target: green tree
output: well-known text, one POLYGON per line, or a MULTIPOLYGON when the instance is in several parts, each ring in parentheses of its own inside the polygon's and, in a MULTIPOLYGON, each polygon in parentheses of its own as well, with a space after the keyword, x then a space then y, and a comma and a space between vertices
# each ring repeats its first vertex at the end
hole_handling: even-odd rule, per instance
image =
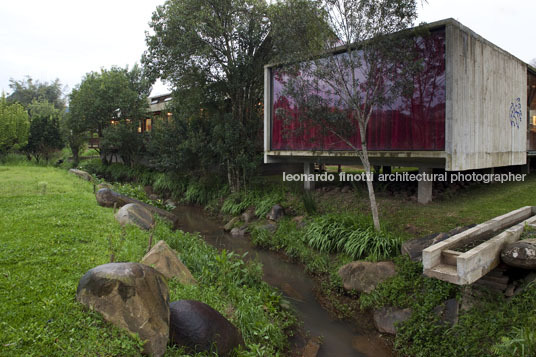
POLYGON ((143 141, 144 135, 138 132, 138 127, 137 122, 133 122, 129 120, 124 120, 115 125, 112 125, 104 129, 102 139, 100 144, 103 157, 109 164, 112 155, 117 154, 123 160, 124 164, 132 167, 139 163, 145 150, 144 139, 143 141))
POLYGON ((27 111, 25 110, 23 106, 17 103, 9 104, 8 105, 4 93, 0 99, 0 155, 8 152, 11 150, 17 150, 22 148, 27 144, 29 131, 29 119, 27 111))
MULTIPOLYGON (((299 63, 289 72, 293 72, 286 85, 286 92, 296 105, 287 115, 287 120, 294 121, 297 109, 299 120, 321 129, 325 135, 333 135, 352 149, 360 159, 367 174, 371 176, 371 166, 368 153, 367 136, 367 127, 374 111, 385 106, 390 106, 403 95, 412 89, 413 82, 412 73, 418 70, 419 62, 411 49, 415 48, 414 33, 401 31, 411 26, 417 15, 415 0, 324 0, 323 5, 328 16, 331 29, 336 36, 336 42, 327 43, 326 54, 315 59, 299 63), (356 135, 360 136, 360 145, 355 145, 352 140, 356 135)), ((366 180, 375 229, 380 230, 379 216, 372 180, 366 180)), ((305 125, 301 125, 299 130, 303 130, 305 125)))
POLYGON ((65 106, 65 101, 63 95, 63 88, 61 82, 57 79, 51 83, 47 82, 41 82, 37 80, 34 81, 29 75, 23 80, 18 80, 10 79, 10 83, 9 85, 13 92, 6 98, 9 103, 19 103, 26 108, 34 101, 47 101, 55 106, 56 109, 64 110, 65 106))
MULTIPOLYGON (((215 127, 209 142, 218 141, 213 145, 216 150, 223 150, 218 153, 226 170, 230 187, 235 191, 240 189, 252 162, 260 162, 261 141, 263 84, 263 66, 276 58, 281 58, 291 53, 292 42, 298 50, 309 46, 320 38, 313 19, 319 19, 313 14, 320 13, 312 1, 292 0, 272 5, 263 0, 168 0, 154 12, 150 25, 154 32, 146 36, 147 48, 141 61, 151 79, 161 78, 171 83, 186 106, 178 116, 174 111, 174 118, 187 119, 194 116, 210 102, 216 105, 234 121, 231 126, 235 135, 224 135, 215 127), (310 28, 298 20, 304 13, 311 22, 310 28), (189 114, 185 108, 192 109, 189 114), (236 150, 230 153, 229 148, 236 150)), ((221 113, 214 113, 218 118, 221 113)))
POLYGON ((69 147, 72 153, 73 157, 73 165, 77 166, 79 162, 79 158, 80 152, 84 146, 87 142, 89 137, 89 133, 88 128, 83 118, 75 116, 70 112, 69 112, 64 115, 60 125, 62 136, 69 147))
POLYGON ((29 105, 30 123, 28 142, 25 150, 30 157, 33 156, 38 163, 42 157, 48 162, 52 153, 63 148, 63 143, 60 131, 60 123, 63 112, 47 101, 34 101, 29 105))
POLYGON ((113 67, 109 70, 103 69, 99 72, 92 72, 85 75, 82 81, 70 94, 69 111, 73 121, 77 127, 84 123, 86 129, 97 133, 102 138, 104 128, 108 127, 112 121, 117 121, 126 119, 137 120, 145 117, 148 104, 147 99, 151 88, 150 84, 145 78, 139 66, 135 65, 132 69, 113 67))

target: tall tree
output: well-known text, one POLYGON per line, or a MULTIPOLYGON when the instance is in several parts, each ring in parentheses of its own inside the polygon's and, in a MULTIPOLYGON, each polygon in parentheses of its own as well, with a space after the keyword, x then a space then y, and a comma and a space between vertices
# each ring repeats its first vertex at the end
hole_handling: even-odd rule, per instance
MULTIPOLYGON (((325 55, 312 60, 297 64, 289 77, 286 87, 286 93, 296 106, 286 116, 289 121, 296 120, 296 113, 303 125, 299 126, 302 131, 306 127, 317 127, 322 136, 331 135, 337 138, 355 152, 360 159, 368 176, 372 176, 367 143, 367 128, 374 111, 392 105, 405 93, 410 91, 413 84, 411 72, 418 69, 418 62, 414 55, 412 37, 410 33, 401 31, 411 26, 417 15, 415 0, 324 0, 323 4, 332 30, 338 40, 328 44, 325 55), (357 144, 352 139, 357 136, 360 138, 357 144)), ((366 180, 374 225, 376 229, 380 229, 379 215, 372 180, 366 180)), ((321 137, 315 139, 322 141, 321 137)))
POLYGON ((17 103, 12 104, 8 104, 3 93, 0 102, 0 154, 4 154, 13 149, 17 150, 22 148, 27 144, 29 129, 29 119, 27 111, 25 110, 23 106, 17 103))
POLYGON ((9 85, 13 92, 6 98, 9 103, 19 103, 26 108, 34 101, 47 101, 53 104, 56 109, 64 110, 65 106, 65 100, 63 94, 63 87, 59 79, 57 79, 51 83, 47 82, 41 82, 37 80, 33 80, 29 75, 23 80, 18 80, 10 79, 10 83, 9 85))
POLYGON ((109 70, 103 69, 99 72, 91 72, 85 75, 82 81, 70 94, 69 111, 72 118, 72 123, 82 129, 81 123, 85 123, 85 129, 97 132, 100 137, 103 133, 103 129, 110 125, 112 120, 117 121, 125 119, 137 120, 145 117, 148 105, 147 100, 151 88, 150 84, 145 78, 140 67, 136 64, 132 69, 113 67, 109 70))
POLYGON ((34 101, 29 105, 30 121, 30 128, 29 132, 28 143, 25 149, 29 155, 33 156, 38 163, 42 157, 48 162, 52 153, 63 148, 63 143, 60 131, 60 123, 63 111, 56 108, 53 104, 46 101, 34 101))
MULTIPOLYGON (((285 18, 296 20, 303 14, 310 14, 318 11, 313 2, 304 0, 291 0, 271 5, 262 0, 168 0, 154 12, 150 25, 154 33, 146 35, 147 49, 142 59, 145 68, 152 78, 161 78, 171 83, 177 91, 188 94, 188 90, 193 90, 195 101, 200 89, 205 93, 204 97, 222 103, 223 110, 231 115, 234 136, 215 134, 218 138, 216 146, 234 149, 220 152, 220 158, 226 167, 230 188, 239 190, 247 168, 260 153, 261 107, 263 92, 263 66, 271 61, 277 53, 282 57, 290 53, 288 43, 300 44, 297 48, 308 46, 320 37, 316 31, 309 31, 304 21, 285 21, 285 18), (296 31, 274 31, 275 24, 294 27, 296 31), (285 16, 292 10, 295 16, 285 16)), ((197 102, 197 112, 207 103, 206 99, 202 102, 197 102)), ((317 28, 311 20, 311 29, 317 28)), ((315 15, 309 19, 317 19, 315 15)))

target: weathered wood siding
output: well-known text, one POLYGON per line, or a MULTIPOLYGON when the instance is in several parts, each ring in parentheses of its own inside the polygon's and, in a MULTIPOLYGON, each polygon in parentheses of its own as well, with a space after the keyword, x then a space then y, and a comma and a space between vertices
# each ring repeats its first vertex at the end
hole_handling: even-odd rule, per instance
POLYGON ((447 24, 446 47, 447 94, 446 99, 446 141, 445 149, 447 153, 446 169, 453 171, 526 164, 527 92, 527 66, 513 56, 490 43, 463 26, 456 23, 447 24), (517 103, 521 104, 516 108, 517 103))

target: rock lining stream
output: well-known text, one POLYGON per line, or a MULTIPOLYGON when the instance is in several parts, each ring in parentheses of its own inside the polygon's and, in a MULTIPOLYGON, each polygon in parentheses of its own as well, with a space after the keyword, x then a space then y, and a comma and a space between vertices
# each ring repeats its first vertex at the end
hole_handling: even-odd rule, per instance
POLYGON ((246 237, 234 237, 224 232, 220 225, 207 215, 200 207, 179 206, 173 212, 178 218, 176 227, 186 232, 199 232, 206 242, 220 250, 224 249, 241 254, 248 252, 246 258, 255 259, 261 262, 263 266, 264 280, 269 284, 281 290, 285 297, 290 302, 303 324, 304 330, 309 332, 311 337, 322 336, 322 344, 317 356, 322 357, 341 357, 360 356, 377 357, 392 356, 392 352, 388 349, 375 330, 371 330, 369 321, 364 322, 365 327, 356 326, 356 324, 335 319, 317 302, 314 291, 315 283, 304 271, 300 266, 286 261, 277 253, 254 247, 246 237))

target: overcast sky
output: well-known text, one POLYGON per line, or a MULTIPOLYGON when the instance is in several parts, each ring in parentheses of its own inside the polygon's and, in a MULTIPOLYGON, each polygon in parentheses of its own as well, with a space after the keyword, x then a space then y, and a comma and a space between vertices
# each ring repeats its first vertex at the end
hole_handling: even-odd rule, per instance
MULTIPOLYGON (((0 0, 0 91, 10 92, 9 79, 21 80, 27 75, 42 81, 51 81, 58 77, 67 88, 66 94, 79 82, 85 73, 116 65, 122 67, 138 63, 145 48, 145 36, 152 13, 157 6, 165 0, 103 0, 82 1, 72 0, 0 0)), ((536 58, 536 46, 533 41, 536 7, 536 0, 430 0, 419 6, 419 22, 429 22, 452 17, 490 41, 526 62, 536 58)), ((152 94, 160 94, 167 91, 164 85, 156 85, 152 94)))

